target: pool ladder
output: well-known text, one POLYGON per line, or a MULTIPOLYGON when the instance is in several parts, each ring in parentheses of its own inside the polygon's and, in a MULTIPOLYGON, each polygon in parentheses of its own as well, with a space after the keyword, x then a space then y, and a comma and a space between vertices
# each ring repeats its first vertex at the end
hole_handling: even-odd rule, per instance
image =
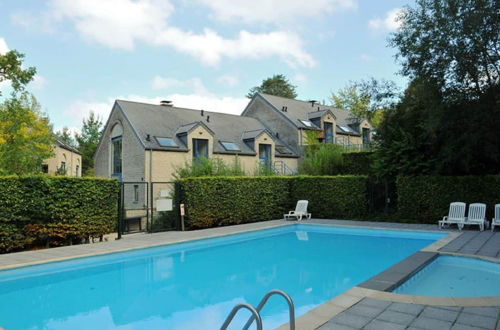
POLYGON ((289 324, 290 330, 295 330, 295 317, 294 306, 293 302, 291 298, 288 294, 281 290, 274 289, 268 292, 261 300, 257 307, 255 309, 252 305, 245 303, 241 303, 235 306, 231 311, 227 317, 220 330, 226 330, 236 314, 241 309, 248 309, 252 314, 242 329, 247 330, 253 322, 255 320, 257 324, 257 330, 263 330, 262 321, 260 314, 261 311, 271 296, 275 295, 279 295, 283 297, 286 301, 288 305, 289 309, 289 324))

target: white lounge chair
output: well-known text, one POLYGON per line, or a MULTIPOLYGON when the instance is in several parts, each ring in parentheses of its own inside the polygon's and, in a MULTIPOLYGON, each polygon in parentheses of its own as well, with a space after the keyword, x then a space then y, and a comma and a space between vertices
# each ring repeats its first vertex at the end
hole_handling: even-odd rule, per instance
POLYGON ((493 220, 492 218, 491 226, 491 230, 494 231, 495 226, 499 226, 500 228, 500 204, 496 204, 495 207, 495 212, 493 220))
POLYGON ((306 217, 308 220, 311 219, 311 213, 307 212, 308 201, 306 200, 299 200, 296 205, 296 207, 294 211, 290 211, 288 214, 284 214, 284 219, 291 218, 295 218, 299 221, 301 221, 303 217, 306 217))
POLYGON ((488 227, 488 222, 486 219, 486 204, 482 203, 473 203, 469 205, 469 208, 468 215, 466 218, 465 225, 478 225, 481 231, 483 231, 485 227, 488 227))
POLYGON ((466 204, 462 202, 454 202, 450 204, 449 212, 448 216, 444 216, 443 219, 438 221, 438 225, 441 229, 446 223, 446 225, 455 224, 457 225, 459 230, 463 230, 462 229, 465 223, 465 214, 466 204))

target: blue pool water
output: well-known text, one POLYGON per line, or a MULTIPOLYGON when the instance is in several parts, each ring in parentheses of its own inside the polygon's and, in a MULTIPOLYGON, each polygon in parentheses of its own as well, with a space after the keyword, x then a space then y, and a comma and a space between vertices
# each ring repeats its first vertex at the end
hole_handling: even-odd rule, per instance
MULTIPOLYGON (((298 316, 380 272, 440 238, 444 234, 434 233, 352 229, 301 224, 173 245, 9 270, 0 272, 0 328, 13 329, 218 329, 233 306, 241 302, 248 302, 255 305, 266 292, 274 288, 281 289, 290 294, 295 304, 298 316)), ((273 297, 263 312, 264 326, 269 329, 288 321, 287 306, 279 297, 273 297)), ((250 314, 241 313, 231 329, 239 329, 250 314)))
POLYGON ((395 293, 407 294, 425 296, 460 297, 500 296, 500 264, 472 258, 457 257, 451 256, 440 256, 416 274, 402 285, 394 290, 395 293))

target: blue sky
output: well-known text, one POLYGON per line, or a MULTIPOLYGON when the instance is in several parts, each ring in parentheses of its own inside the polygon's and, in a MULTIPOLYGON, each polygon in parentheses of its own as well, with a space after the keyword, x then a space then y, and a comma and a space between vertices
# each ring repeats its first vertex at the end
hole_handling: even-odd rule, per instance
POLYGON ((81 125, 81 121, 92 109, 106 120, 114 100, 118 98, 155 103, 162 99, 171 100, 178 106, 240 114, 249 99, 244 98, 248 90, 273 74, 284 73, 296 86, 300 99, 328 100, 330 94, 350 82, 371 77, 391 79, 403 86, 406 80, 396 74, 399 68, 394 59, 394 50, 387 47, 387 37, 398 27, 395 19, 398 9, 412 2, 396 0, 372 1, 364 0, 73 0, 0 0, 0 52, 15 49, 26 54, 26 65, 37 66, 38 75, 29 88, 40 101, 56 129, 66 126, 77 130, 81 125))

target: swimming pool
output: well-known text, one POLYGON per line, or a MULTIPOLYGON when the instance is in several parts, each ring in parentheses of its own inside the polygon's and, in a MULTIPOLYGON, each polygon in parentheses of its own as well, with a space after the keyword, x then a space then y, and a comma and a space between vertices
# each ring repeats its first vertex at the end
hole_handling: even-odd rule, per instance
POLYGON ((449 256, 440 256, 392 292, 396 293, 425 296, 458 297, 500 296, 500 264, 472 258, 449 256))
MULTIPOLYGON (((255 305, 267 291, 276 288, 286 291, 293 298, 296 308, 296 314, 300 315, 369 278, 444 236, 438 233, 359 229, 295 224, 277 228, 140 250, 8 270, 0 272, 0 328, 13 329, 218 329, 233 306, 241 302, 248 302, 255 305)), ((287 305, 278 297, 272 297, 263 312, 264 327, 269 329, 288 321, 287 305)), ((240 328, 249 315, 242 312, 234 322, 234 329, 240 328)))

